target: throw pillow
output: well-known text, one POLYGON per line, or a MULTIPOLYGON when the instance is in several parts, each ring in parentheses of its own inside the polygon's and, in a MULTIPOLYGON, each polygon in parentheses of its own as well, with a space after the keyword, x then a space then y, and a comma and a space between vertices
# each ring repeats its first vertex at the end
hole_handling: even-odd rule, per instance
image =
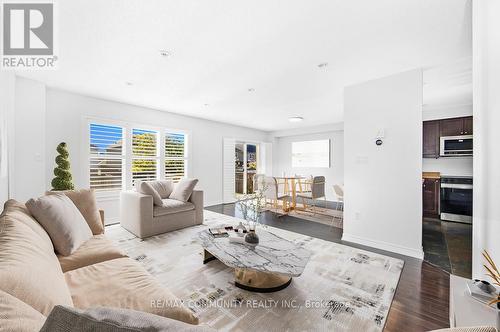
POLYGON ((78 209, 83 216, 89 226, 91 230, 93 235, 98 235, 104 233, 104 228, 99 211, 94 191, 90 189, 79 189, 81 190, 58 191, 50 191, 46 193, 50 195, 62 193, 69 197, 78 209))
POLYGON ((39 222, 49 235, 57 252, 64 256, 68 256, 78 249, 80 245, 92 237, 92 233, 87 223, 82 215, 73 202, 65 194, 55 194, 41 197, 37 199, 30 199, 26 204, 27 208, 37 221, 39 222))
POLYGON ((164 199, 169 198, 169 197, 172 192, 174 188, 174 184, 173 181, 167 180, 159 180, 157 181, 148 181, 148 182, 158 193, 162 199, 164 199))
POLYGON ((194 188, 198 182, 198 179, 181 179, 177 184, 174 188, 174 189, 169 198, 178 200, 183 202, 187 202, 189 199, 194 189, 194 188))
POLYGON ((160 195, 153 187, 149 182, 142 181, 138 181, 136 184, 136 190, 141 193, 145 195, 149 195, 153 197, 153 199, 154 205, 161 206, 162 206, 162 199, 160 195))
POLYGON ((194 326, 186 323, 152 314, 134 310, 114 308, 100 307, 83 310, 61 306, 56 306, 52 311, 48 317, 40 332, 84 332, 88 331, 111 332, 120 332, 143 331, 157 332, 176 331, 213 331, 212 329, 199 326, 194 326))

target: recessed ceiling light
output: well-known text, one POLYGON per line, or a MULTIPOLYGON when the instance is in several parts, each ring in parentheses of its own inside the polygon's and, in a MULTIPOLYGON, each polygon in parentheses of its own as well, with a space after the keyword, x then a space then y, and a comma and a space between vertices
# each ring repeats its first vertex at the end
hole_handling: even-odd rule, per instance
POLYGON ((255 92, 255 89, 254 88, 250 88, 249 87, 248 92, 255 92))
POLYGON ((326 62, 322 62, 324 63, 319 63, 317 66, 320 68, 324 68, 328 66, 328 63, 326 62))
POLYGON ((295 116, 293 117, 289 117, 289 122, 299 122, 303 121, 303 117, 295 116))
POLYGON ((124 83, 128 86, 132 86, 133 84, 133 82, 128 81, 124 83))
POLYGON ((163 57, 168 57, 172 55, 172 53, 170 51, 166 50, 159 50, 159 55, 163 57))

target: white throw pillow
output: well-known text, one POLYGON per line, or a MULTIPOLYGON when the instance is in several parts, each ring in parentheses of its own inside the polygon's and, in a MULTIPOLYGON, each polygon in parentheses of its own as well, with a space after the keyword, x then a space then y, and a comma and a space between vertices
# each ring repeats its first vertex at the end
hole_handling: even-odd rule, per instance
POLYGON ((178 182, 174 188, 173 192, 171 193, 169 198, 184 202, 188 201, 194 189, 194 188, 198 182, 198 179, 183 179, 178 182))
POLYGON ((83 216, 73 202, 65 194, 56 194, 39 197, 38 199, 30 199, 25 205, 36 220, 37 220, 49 235, 57 252, 64 256, 69 256, 75 251, 85 242, 92 237, 92 232, 83 216))
POLYGON ((153 197, 153 199, 154 205, 161 206, 163 205, 162 199, 160 195, 150 183, 145 181, 137 181, 135 185, 137 191, 145 195, 149 195, 153 197))

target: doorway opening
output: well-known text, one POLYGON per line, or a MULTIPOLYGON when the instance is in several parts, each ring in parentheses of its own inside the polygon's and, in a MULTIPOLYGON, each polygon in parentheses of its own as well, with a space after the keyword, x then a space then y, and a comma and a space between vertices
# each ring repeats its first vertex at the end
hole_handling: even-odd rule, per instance
POLYGON ((254 177, 258 171, 258 144, 243 142, 236 142, 235 147, 235 192, 236 196, 253 193, 254 189, 253 190, 254 177))

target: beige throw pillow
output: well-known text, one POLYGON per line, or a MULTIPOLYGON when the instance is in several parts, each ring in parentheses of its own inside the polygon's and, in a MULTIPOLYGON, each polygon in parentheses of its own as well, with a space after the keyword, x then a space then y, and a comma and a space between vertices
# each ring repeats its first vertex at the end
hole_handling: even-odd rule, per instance
POLYGON ((30 199, 26 204, 29 211, 48 233, 52 241, 57 252, 64 256, 70 255, 77 250, 80 245, 92 237, 92 233, 87 223, 82 215, 73 202, 65 194, 55 194, 41 197, 37 199, 30 199))
POLYGON ((158 192, 157 192, 149 182, 142 181, 138 181, 135 185, 137 191, 145 195, 149 195, 153 197, 153 201, 154 205, 161 206, 162 206, 162 199, 158 192))
POLYGON ((46 193, 50 195, 62 193, 69 197, 78 209, 91 229, 93 235, 98 235, 104 233, 104 228, 99 211, 94 191, 90 189, 80 189, 80 190, 58 191, 51 191, 46 193))
POLYGON ((169 198, 184 202, 188 201, 194 189, 194 188, 198 182, 198 179, 182 179, 175 185, 174 189, 169 198))
POLYGON ((163 199, 169 198, 169 197, 172 192, 174 188, 174 184, 173 181, 167 180, 159 180, 157 181, 148 181, 148 182, 156 191, 160 196, 163 199))

